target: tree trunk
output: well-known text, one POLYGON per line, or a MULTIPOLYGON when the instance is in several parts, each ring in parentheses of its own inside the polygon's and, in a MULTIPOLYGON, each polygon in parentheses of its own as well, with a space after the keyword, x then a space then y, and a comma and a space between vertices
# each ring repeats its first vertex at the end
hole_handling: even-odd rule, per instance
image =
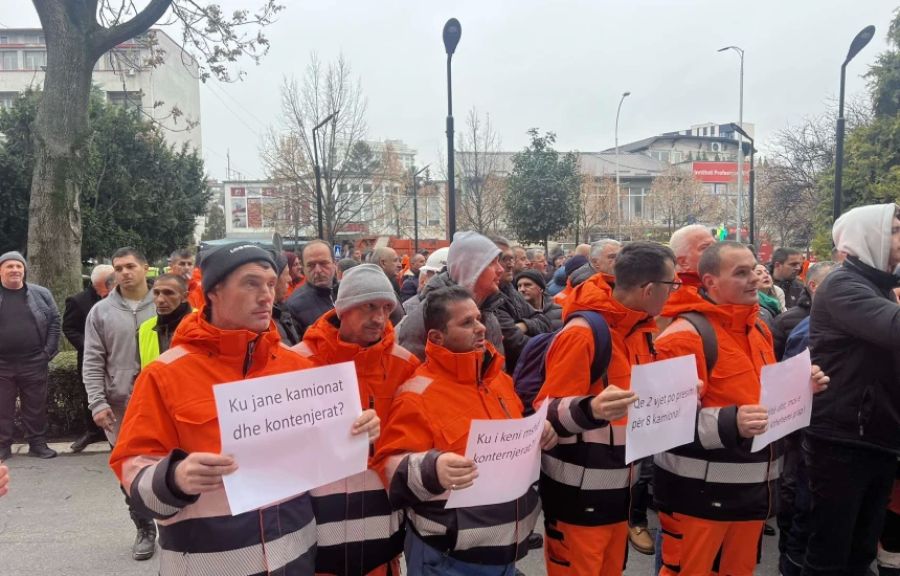
POLYGON ((70 21, 77 9, 67 10, 59 8, 42 11, 41 16, 47 44, 47 64, 43 92, 36 118, 35 141, 35 163, 29 208, 28 251, 30 280, 50 289, 58 303, 81 289, 81 261, 82 227, 79 201, 83 167, 87 161, 90 139, 88 110, 92 71, 96 58, 92 53, 89 28, 70 21))

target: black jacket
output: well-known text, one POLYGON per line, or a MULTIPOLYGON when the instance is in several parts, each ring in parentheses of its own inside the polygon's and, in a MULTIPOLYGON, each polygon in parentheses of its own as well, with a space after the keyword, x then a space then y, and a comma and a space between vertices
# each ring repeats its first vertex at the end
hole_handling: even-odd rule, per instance
POLYGON ((405 276, 399 293, 399 298, 401 303, 413 297, 418 293, 419 277, 419 271, 417 273, 405 276))
POLYGON ((91 285, 84 290, 67 298, 65 302, 65 308, 62 320, 62 332, 77 351, 77 367, 80 375, 83 360, 85 329, 87 316, 92 307, 102 299, 91 285))
POLYGON ((500 303, 496 310, 496 314, 500 325, 505 353, 507 372, 511 374, 514 370, 519 356, 530 338, 539 334, 551 331, 550 321, 543 312, 535 310, 513 286, 511 282, 500 285, 500 303), (526 331, 522 332, 516 325, 519 321, 526 325, 526 331))
POLYGON ((811 424, 806 433, 831 441, 900 454, 900 336, 900 307, 891 289, 900 285, 900 279, 849 257, 842 266, 829 274, 819 287, 812 304, 810 318, 810 345, 813 363, 818 364, 831 380, 828 389, 814 397, 811 424))
POLYGON ((300 342, 300 338, 295 327, 292 315, 284 308, 285 303, 273 305, 273 318, 279 333, 282 342, 290 347, 294 346, 300 342))
POLYGON ((805 291, 805 287, 803 283, 797 279, 789 280, 775 280, 773 277, 773 283, 783 290, 785 297, 785 309, 787 310, 792 308, 797 305, 800 297, 805 291))
POLYGON ((306 330, 310 326, 320 317, 334 307, 334 301, 337 296, 338 283, 335 279, 330 288, 320 288, 308 281, 292 293, 284 305, 293 318, 298 337, 302 340, 306 330))
POLYGON ((773 336, 776 359, 781 360, 784 354, 786 344, 788 337, 795 327, 805 318, 809 316, 812 300, 809 291, 804 286, 804 290, 797 301, 795 306, 776 316, 773 321, 769 326, 773 336))
POLYGON ((553 331, 559 330, 564 324, 562 317, 562 307, 554 301, 550 295, 544 292, 543 299, 543 313, 544 315, 550 323, 550 330, 553 331))

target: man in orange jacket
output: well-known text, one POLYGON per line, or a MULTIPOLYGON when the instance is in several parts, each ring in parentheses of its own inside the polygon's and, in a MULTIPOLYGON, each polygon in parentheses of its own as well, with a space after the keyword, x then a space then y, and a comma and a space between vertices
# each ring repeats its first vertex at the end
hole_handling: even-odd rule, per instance
MULTIPOLYGON (((380 268, 373 264, 362 264, 348 270, 339 286, 334 309, 319 318, 306 332, 303 341, 292 349, 319 366, 354 361, 358 379, 361 404, 375 410, 382 422, 386 422, 395 390, 412 375, 419 363, 416 357, 396 343, 394 331, 389 316, 398 303, 390 282, 380 268)), ((393 512, 382 479, 371 468, 362 473, 313 490, 311 494, 318 528, 317 573, 347 575, 388 574, 387 563, 402 553, 403 535, 400 529, 400 513, 393 512), (355 529, 361 521, 363 525, 361 532, 355 529)))
MULTIPOLYGON (((719 573, 735 576, 751 576, 756 565, 758 545, 765 519, 769 516, 774 496, 774 482, 780 473, 781 461, 777 443, 757 453, 750 452, 752 438, 767 429, 767 408, 759 405, 761 368, 775 362, 771 333, 758 318, 757 278, 754 273, 755 257, 743 244, 725 241, 713 244, 703 252, 698 264, 698 275, 702 283, 695 300, 668 309, 676 318, 656 341, 658 358, 663 359, 695 354, 698 372, 703 382, 696 440, 692 443, 655 456, 654 489, 663 533, 662 572, 665 576, 709 574, 720 551, 719 573), (718 357, 712 370, 708 372, 704 342, 697 319, 677 318, 684 313, 703 314, 715 336, 718 357)), ((817 387, 826 384, 827 380, 815 366, 812 374, 817 387)))
MULTIPOLYGON (((511 378, 503 372, 504 359, 486 339, 486 328, 480 321, 481 313, 470 292, 459 285, 433 291, 423 305, 427 336, 425 363, 416 370, 415 375, 398 389, 376 458, 376 466, 384 473, 394 505, 408 510, 405 556, 409 575, 437 574, 514 576, 514 563, 528 553, 527 539, 540 514, 540 498, 531 487, 524 495, 501 504, 449 509, 445 505, 450 490, 462 490, 472 486, 478 475, 475 463, 464 457, 471 420, 521 418, 523 406, 515 392, 511 378)), ((541 445, 545 448, 552 446, 556 437, 549 425, 545 425, 541 445)))
MULTIPOLYGON (((161 576, 180 574, 255 574, 276 571, 287 576, 312 576, 316 541, 313 512, 308 495, 304 494, 265 508, 231 516, 223 485, 223 476, 234 472, 239 464, 231 456, 221 454, 221 441, 213 391, 214 384, 283 373, 311 367, 311 363, 282 345, 271 318, 276 276, 271 254, 251 243, 233 243, 220 248, 203 259, 203 285, 206 307, 184 319, 169 350, 140 372, 110 463, 136 508, 159 521, 161 551, 159 570, 161 576)), ((365 410, 350 432, 378 437, 379 421, 373 410, 365 410)))
POLYGON ((550 576, 619 575, 624 569, 629 510, 629 491, 640 471, 624 463, 625 417, 635 395, 629 390, 632 365, 650 362, 654 359, 652 340, 655 329, 654 316, 660 313, 671 292, 680 286, 675 277, 675 257, 667 247, 649 242, 634 242, 622 248, 615 261, 616 288, 611 288, 600 274, 596 274, 577 287, 567 300, 563 311, 566 317, 578 310, 589 310, 601 313, 609 327, 612 344, 612 356, 604 378, 591 382, 590 369, 596 352, 593 334, 585 319, 576 318, 567 323, 547 351, 545 382, 535 402, 551 401, 548 418, 560 436, 558 447, 543 456, 541 483, 546 528, 545 551, 547 571, 550 576))

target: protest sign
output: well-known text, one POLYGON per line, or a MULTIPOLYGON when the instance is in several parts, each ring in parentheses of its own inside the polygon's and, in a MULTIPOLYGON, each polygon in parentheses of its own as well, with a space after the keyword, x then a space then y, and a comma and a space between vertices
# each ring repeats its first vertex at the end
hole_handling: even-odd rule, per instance
POLYGON ((235 473, 224 477, 224 484, 231 511, 234 515, 270 504, 365 470, 368 456, 368 439, 366 435, 351 436, 352 425, 362 412, 355 367, 352 362, 218 385, 214 387, 222 444, 222 453, 234 455, 239 468, 235 473))
POLYGON ((495 504, 511 501, 523 495, 538 480, 540 472, 540 444, 549 402, 544 402, 534 414, 526 418, 498 420, 472 420, 465 455, 477 465, 478 476, 471 487, 461 490, 451 491, 445 507, 456 508, 495 504))
POLYGON ((694 439, 696 425, 697 403, 697 387, 699 380, 696 369, 696 360, 693 354, 632 367, 630 389, 639 397, 629 408, 626 435, 626 452, 625 459, 627 463, 689 443, 694 439))
POLYGON ((810 353, 808 349, 802 353, 780 363, 764 366, 761 372, 761 394, 759 403, 768 409, 768 427, 764 433, 753 438, 751 452, 757 452, 772 442, 785 436, 810 424, 812 402, 811 363, 810 353))

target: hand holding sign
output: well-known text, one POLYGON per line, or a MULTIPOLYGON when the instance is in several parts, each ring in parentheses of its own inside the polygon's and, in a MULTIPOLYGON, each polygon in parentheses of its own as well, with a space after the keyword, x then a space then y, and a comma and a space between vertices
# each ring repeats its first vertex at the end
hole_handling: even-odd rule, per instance
POLYGON ((189 495, 195 495, 220 489, 223 485, 223 477, 233 473, 237 470, 237 464, 232 456, 210 453, 196 452, 190 454, 176 465, 174 476, 175 483, 179 490, 189 495))
POLYGON ((768 424, 768 411, 766 407, 761 405, 743 405, 738 408, 737 413, 737 424, 739 435, 744 438, 750 438, 762 434, 766 431, 768 424))
POLYGON ((599 394, 591 400, 591 408, 595 418, 610 421, 619 420, 627 415, 629 407, 634 403, 637 398, 634 392, 630 390, 624 390, 614 385, 609 385, 599 394))
POLYGON ((436 465, 438 480, 442 487, 446 490, 459 490, 467 488, 473 485, 474 480, 478 477, 477 468, 474 462, 463 456, 450 452, 445 452, 438 457, 436 465))
POLYGON ((761 389, 760 402, 767 410, 767 425, 762 432, 754 435, 751 452, 757 452, 772 442, 809 425, 811 416, 812 398, 814 388, 821 387, 827 378, 820 370, 814 371, 811 362, 808 348, 803 353, 776 364, 764 366, 761 373, 761 389))

